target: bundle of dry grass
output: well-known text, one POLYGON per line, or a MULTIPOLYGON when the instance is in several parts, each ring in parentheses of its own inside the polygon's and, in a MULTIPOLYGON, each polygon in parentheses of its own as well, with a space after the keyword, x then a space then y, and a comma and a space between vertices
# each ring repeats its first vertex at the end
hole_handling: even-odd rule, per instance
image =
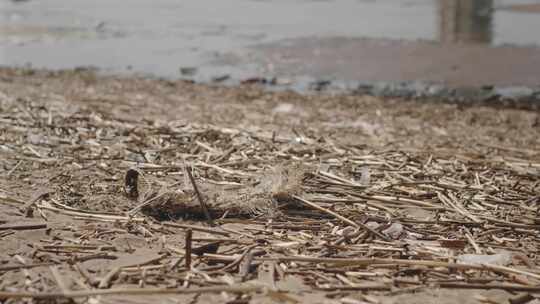
MULTIPOLYGON (((129 214, 135 214, 140 211, 159 220, 183 219, 198 219, 206 217, 205 213, 209 212, 211 218, 238 217, 253 217, 270 219, 275 217, 280 211, 285 209, 289 203, 294 202, 293 196, 301 194, 303 182, 306 175, 306 169, 299 163, 284 164, 269 168, 247 180, 246 184, 228 185, 224 182, 221 186, 211 182, 197 181, 195 185, 188 180, 170 185, 160 185, 156 182, 152 184, 148 179, 158 179, 149 176, 142 178, 140 183, 134 176, 139 176, 138 170, 130 169, 126 172, 125 181, 125 195, 137 201, 138 205, 131 210, 129 214), (139 198, 138 192, 144 192, 139 198)), ((181 173, 187 177, 192 169, 191 167, 184 167, 181 173)))

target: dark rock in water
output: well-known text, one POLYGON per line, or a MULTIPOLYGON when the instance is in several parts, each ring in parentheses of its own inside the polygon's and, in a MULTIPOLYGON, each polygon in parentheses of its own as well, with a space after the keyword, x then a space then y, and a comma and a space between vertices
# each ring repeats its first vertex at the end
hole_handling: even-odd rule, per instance
POLYGON ((100 22, 94 27, 95 31, 99 32, 103 32, 105 31, 106 23, 105 21, 102 21, 100 22))
POLYGON ((332 83, 332 81, 328 80, 318 80, 311 82, 309 85, 310 90, 318 91, 322 91, 328 88, 332 83))
POLYGON ((181 75, 186 76, 194 76, 197 72, 199 70, 195 67, 180 67, 180 71, 181 75))
POLYGON ((245 79, 240 82, 242 84, 264 84, 268 83, 267 79, 266 79, 262 77, 250 77, 245 79))
POLYGON ((226 75, 221 75, 213 77, 212 77, 211 81, 215 83, 223 82, 230 79, 232 77, 228 74, 224 74, 226 75))
POLYGON ((416 89, 409 83, 404 82, 402 83, 391 83, 381 82, 374 85, 372 91, 374 96, 383 97, 398 97, 409 98, 414 97, 417 93, 416 89))
POLYGON ((355 89, 354 88, 353 93, 360 95, 368 95, 372 94, 373 88, 373 84, 367 83, 359 83, 355 89))

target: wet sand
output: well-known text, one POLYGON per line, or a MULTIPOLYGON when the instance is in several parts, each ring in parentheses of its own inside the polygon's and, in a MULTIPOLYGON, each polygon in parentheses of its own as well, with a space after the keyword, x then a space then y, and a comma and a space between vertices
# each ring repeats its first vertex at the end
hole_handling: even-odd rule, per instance
POLYGON ((336 37, 332 38, 311 38, 293 39, 266 45, 256 48, 262 53, 257 55, 256 59, 272 67, 272 72, 280 76, 295 75, 316 75, 320 79, 338 79, 355 80, 361 82, 404 82, 421 81, 438 83, 453 87, 509 86, 518 85, 535 87, 540 85, 540 48, 508 46, 493 47, 480 44, 442 44, 426 41, 415 41, 336 37))

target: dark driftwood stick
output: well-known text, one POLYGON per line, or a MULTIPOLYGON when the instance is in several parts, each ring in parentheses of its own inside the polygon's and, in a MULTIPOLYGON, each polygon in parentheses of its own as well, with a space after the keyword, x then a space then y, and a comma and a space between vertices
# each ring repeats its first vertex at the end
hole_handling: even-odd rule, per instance
POLYGON ((38 267, 41 267, 55 265, 58 263, 48 262, 47 262, 45 263, 26 264, 24 265, 10 265, 0 266, 0 272, 9 271, 14 270, 27 269, 38 267))
POLYGON ((194 231, 198 231, 225 236, 230 236, 229 232, 220 231, 199 226, 195 225, 183 224, 174 223, 170 222, 163 222, 162 224, 165 226, 186 229, 190 229, 194 231))
POLYGON ((47 228, 47 224, 45 223, 37 222, 39 223, 28 223, 14 224, 10 224, 0 225, 0 231, 3 230, 25 230, 38 229, 42 229, 47 228))
POLYGON ((213 220, 210 213, 209 209, 203 199, 202 196, 199 191, 191 172, 191 167, 187 166, 186 169, 189 179, 193 186, 193 188, 197 196, 198 200, 205 215, 209 224, 213 226, 214 224, 213 220))
POLYGON ((186 236, 185 237, 185 266, 187 270, 190 270, 191 268, 191 264, 192 244, 192 231, 191 229, 187 229, 185 232, 186 236))

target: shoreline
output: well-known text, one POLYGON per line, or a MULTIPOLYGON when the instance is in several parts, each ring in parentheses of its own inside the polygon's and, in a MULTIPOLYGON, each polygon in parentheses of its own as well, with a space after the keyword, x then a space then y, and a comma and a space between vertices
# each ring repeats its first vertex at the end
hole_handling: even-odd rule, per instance
POLYGON ((255 85, 269 92, 282 92, 291 91, 302 95, 321 94, 330 94, 364 96, 409 100, 421 102, 447 103, 462 105, 474 105, 531 110, 540 110, 540 86, 522 86, 518 85, 500 86, 473 86, 469 87, 447 86, 438 83, 418 81, 396 82, 377 81, 373 82, 361 82, 319 79, 302 77, 296 81, 285 77, 249 77, 238 79, 232 78, 228 75, 217 75, 209 80, 197 80, 191 77, 164 77, 141 72, 121 72, 107 71, 91 66, 82 66, 71 69, 57 69, 37 68, 22 66, 0 66, 0 69, 19 75, 41 73, 44 77, 60 74, 79 73, 88 74, 92 77, 107 77, 145 79, 169 82, 185 82, 205 86, 230 88, 255 85))

